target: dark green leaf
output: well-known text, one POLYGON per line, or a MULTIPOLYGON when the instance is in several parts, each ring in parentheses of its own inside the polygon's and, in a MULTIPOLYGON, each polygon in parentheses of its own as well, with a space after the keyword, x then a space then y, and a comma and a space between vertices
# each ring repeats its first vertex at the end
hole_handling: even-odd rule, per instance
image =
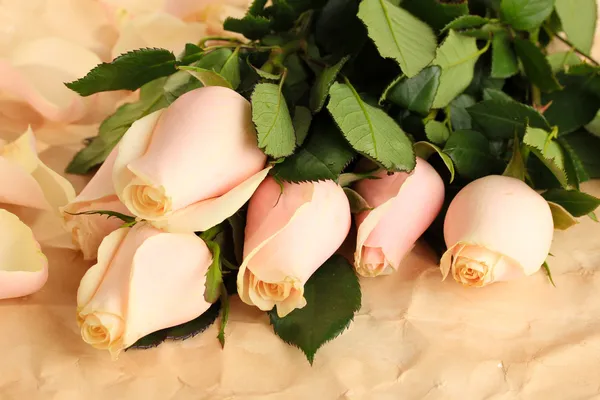
POLYGON ((590 177, 582 161, 573 147, 565 140, 564 141, 564 136, 558 138, 558 142, 563 150, 565 158, 565 172, 566 170, 569 185, 573 186, 574 188, 579 189, 580 183, 590 180, 590 177))
POLYGON ((229 17, 224 21, 223 29, 233 32, 239 33, 251 40, 258 40, 265 36, 270 32, 271 26, 271 21, 267 18, 260 16, 247 15, 241 19, 229 17))
POLYGON ((459 30, 472 28, 476 28, 484 25, 490 22, 489 18, 484 18, 477 15, 465 15, 457 18, 446 25, 442 30, 442 32, 446 31, 450 29, 459 30))
POLYGON ((539 48, 533 43, 530 41, 525 39, 515 38, 514 43, 516 53, 522 63, 525 73, 532 83, 538 87, 543 91, 550 92, 561 89, 561 87, 553 72, 551 67, 546 58, 539 48))
POLYGON ((339 73, 345 64, 349 60, 349 56, 346 56, 334 65, 326 68, 319 74, 316 81, 311 90, 310 99, 310 108, 312 112, 317 113, 322 109, 329 94, 329 90, 331 86, 335 81, 339 73))
POLYGON ((426 22, 438 31, 443 29, 448 24, 457 18, 469 14, 468 1, 466 0, 445 1, 433 0, 402 0, 401 6, 420 19, 426 22))
POLYGON ((344 84, 334 83, 330 91, 330 99, 327 108, 346 138, 355 149, 380 163, 389 170, 402 171, 412 171, 415 165, 416 160, 410 140, 393 119, 382 110, 367 103, 362 99, 351 84, 348 82, 344 84))
POLYGON ((584 132, 577 132, 559 137, 559 141, 569 154, 573 152, 581 163, 586 173, 591 179, 600 178, 600 157, 598 156, 600 153, 600 138, 584 132))
POLYGON ((525 182, 526 171, 526 167, 523 156, 521 151, 521 147, 519 139, 516 134, 513 142, 513 146, 511 158, 503 174, 505 176, 512 177, 520 180, 525 182))
POLYGON ((237 89, 241 81, 240 69, 239 54, 239 48, 236 48, 234 52, 230 56, 224 64, 220 70, 220 75, 228 81, 233 89, 237 89))
POLYGON ((425 115, 430 112, 440 81, 441 69, 438 65, 433 65, 422 70, 418 75, 400 82, 394 82, 387 88, 382 97, 384 97, 391 102, 415 112, 425 115))
POLYGON ((508 78, 518 73, 518 63, 516 55, 508 35, 506 32, 498 32, 493 36, 492 45, 492 65, 491 76, 494 78, 508 78))
POLYGON ((355 214, 360 213, 364 211, 371 210, 372 208, 364 198, 359 194, 355 191, 347 187, 344 187, 344 191, 348 199, 350 206, 351 213, 355 214))
POLYGON ((252 118, 258 132, 258 145, 267 154, 275 158, 285 157, 293 153, 296 143, 296 139, 291 117, 284 97, 280 90, 280 86, 270 83, 261 83, 256 86, 252 96, 252 118))
POLYGON ((296 145, 298 146, 302 145, 308 134, 310 126, 312 119, 312 115, 309 109, 305 107, 301 106, 296 106, 293 119, 293 124, 296 137, 296 145))
POLYGON ((364 44, 368 39, 366 28, 362 22, 357 16, 360 0, 329 0, 323 8, 318 14, 315 24, 315 38, 316 42, 325 52, 341 56, 343 56, 357 52, 364 44))
POLYGON ((195 66, 203 69, 216 71, 217 72, 221 71, 225 64, 230 58, 233 53, 231 49, 225 48, 221 48, 212 51, 204 55, 200 60, 193 64, 195 66))
POLYGON ((295 310, 282 319, 278 316, 275 310, 269 312, 270 320, 276 334, 286 342, 301 349, 305 354, 308 360, 312 364, 315 354, 320 347, 328 341, 334 339, 348 327, 353 318, 354 314, 361 307, 361 293, 358 279, 352 267, 345 258, 339 255, 334 255, 317 270, 305 285, 304 296, 307 302, 304 308, 295 310))
POLYGON ((475 99, 471 96, 467 94, 462 94, 455 98, 450 104, 450 117, 453 130, 462 130, 467 129, 467 130, 472 128, 472 121, 468 111, 466 110, 470 107, 476 104, 475 99))
POLYGON ((415 143, 414 147, 416 155, 421 158, 426 160, 435 153, 439 155, 450 173, 450 178, 449 183, 453 182, 455 174, 454 164, 452 160, 448 155, 444 153, 442 149, 435 145, 431 143, 424 141, 419 142, 415 143))
POLYGON ((443 145, 447 140, 450 134, 449 130, 443 122, 433 120, 429 120, 425 125, 425 132, 428 139, 431 142, 438 145, 443 145))
POLYGON ((508 101, 510 101, 508 102, 514 101, 507 93, 500 90, 493 89, 489 88, 485 88, 483 91, 483 100, 487 100, 508 101))
POLYGON ((237 265, 241 265, 243 261, 243 250, 245 231, 244 233, 245 225, 245 218, 240 211, 239 211, 227 219, 227 220, 231 227, 233 244, 237 265))
POLYGON ((566 230, 578 223, 575 217, 572 216, 565 208, 558 204, 552 202, 548 202, 552 215, 554 227, 555 230, 566 230))
POLYGON ((248 15, 258 16, 262 15, 262 13, 264 9, 267 2, 267 0, 253 0, 252 4, 251 5, 248 10, 248 15))
POLYGON ((110 63, 101 63, 93 69, 84 77, 66 84, 67 87, 83 96, 87 96, 99 92, 119 90, 136 90, 145 84, 158 78, 172 74, 176 72, 176 60, 173 53, 165 49, 150 48, 133 51, 120 55, 110 63))
POLYGON ((467 109, 474 122, 490 139, 511 139, 516 131, 521 137, 524 133, 528 124, 533 127, 550 130, 550 127, 544 117, 536 110, 524 104, 514 101, 495 100, 486 100, 472 106, 467 109))
POLYGON ((283 85, 283 92, 287 101, 289 106, 295 106, 298 101, 303 98, 306 93, 310 88, 307 82, 308 76, 304 63, 298 54, 292 54, 285 58, 284 66, 288 70, 283 85))
POLYGON ((105 120, 100 126, 98 135, 92 139, 91 143, 77 153, 66 169, 66 172, 74 174, 86 174, 94 167, 102 163, 117 144, 133 122, 153 112, 166 107, 168 103, 164 96, 163 87, 166 78, 162 78, 144 85, 140 92, 140 100, 134 103, 125 104, 118 108, 116 112, 105 120))
POLYGON ((294 182, 325 180, 329 179, 337 181, 341 173, 355 155, 352 149, 342 137, 333 122, 324 118, 320 118, 312 123, 309 136, 305 144, 292 155, 274 167, 272 174, 280 180, 294 182))
POLYGON ((491 173, 497 161, 490 153, 490 147, 488 139, 480 133, 472 130, 460 130, 452 133, 449 138, 443 150, 453 161, 456 167, 458 174, 467 179, 476 179, 491 173))
POLYGON ((575 217, 582 217, 594 211, 600 204, 600 199, 585 193, 575 190, 551 189, 541 194, 548 201, 558 204, 566 209, 569 213, 575 217))
POLYGON ((554 0, 502 0, 501 5, 501 12, 502 18, 516 29, 521 30, 532 30, 538 27, 549 17, 553 10, 554 6, 554 0))
POLYGON ((215 303, 220 296, 220 292, 223 282, 223 278, 221 266, 221 250, 219 245, 212 241, 206 241, 207 246, 211 252, 212 256, 212 261, 207 271, 204 296, 205 300, 209 303, 215 303))

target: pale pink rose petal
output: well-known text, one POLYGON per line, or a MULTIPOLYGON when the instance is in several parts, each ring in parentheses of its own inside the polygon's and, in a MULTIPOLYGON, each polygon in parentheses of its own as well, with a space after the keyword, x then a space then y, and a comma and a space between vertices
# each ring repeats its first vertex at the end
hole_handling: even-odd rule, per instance
POLYGON ((0 208, 0 299, 25 296, 36 292, 45 284, 48 274, 48 267, 47 260, 34 237, 32 231, 14 215, 0 208))
MULTIPOLYGON (((130 281, 126 328, 123 338, 123 346, 128 347, 142 337, 155 331, 187 322, 203 314, 211 306, 204 298, 204 290, 208 268, 212 261, 212 255, 203 240, 194 234, 159 233, 144 242, 137 251, 133 260, 130 281), (173 268, 173 256, 177 258, 177 267, 173 268)), ((155 229, 147 227, 145 229, 155 229)))
POLYGON ((26 169, 0 156, 0 203, 12 204, 35 208, 48 210, 51 208, 44 196, 43 192, 36 181, 26 169))
POLYGON ((216 5, 223 6, 229 6, 233 8, 240 9, 244 14, 250 3, 248 0, 165 0, 164 10, 182 19, 185 19, 191 15, 202 11, 207 7, 216 5))

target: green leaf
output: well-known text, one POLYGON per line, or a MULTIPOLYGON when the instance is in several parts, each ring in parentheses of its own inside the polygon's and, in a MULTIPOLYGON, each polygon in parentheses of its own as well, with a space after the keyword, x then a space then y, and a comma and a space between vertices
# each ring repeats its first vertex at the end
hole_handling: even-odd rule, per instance
POLYGON ((271 21, 267 18, 260 16, 247 15, 241 19, 229 17, 225 19, 223 26, 225 30, 242 34, 247 38, 251 40, 259 40, 270 33, 271 25, 271 21))
POLYGON ((439 86, 433 104, 433 108, 441 108, 445 107, 468 87, 473 78, 475 64, 481 53, 476 44, 476 39, 460 35, 451 29, 447 37, 437 50, 435 58, 431 64, 438 65, 442 68, 439 86))
POLYGON ((328 119, 320 118, 313 122, 310 135, 304 145, 297 150, 294 154, 286 158, 283 162, 276 165, 272 171, 273 176, 281 181, 298 182, 325 180, 329 179, 337 181, 341 173, 355 155, 354 151, 342 137, 333 122, 328 119))
POLYGON ((448 155, 443 152, 441 148, 429 142, 422 141, 415 143, 414 147, 416 155, 421 158, 426 160, 435 153, 439 155, 450 173, 450 178, 449 183, 452 183, 454 181, 455 173, 454 164, 452 160, 448 155))
POLYGON ((218 72, 221 71, 227 61, 229 60, 233 53, 231 49, 225 48, 220 48, 212 51, 202 56, 202 58, 193 65, 195 66, 204 69, 218 72))
POLYGON ((446 25, 441 31, 444 32, 451 29, 455 30, 459 30, 480 27, 490 22, 489 18, 484 18, 477 15, 465 15, 457 18, 451 22, 446 25))
POLYGON ((550 208, 552 215, 555 230, 566 230, 575 225, 579 223, 565 208, 558 204, 549 201, 548 204, 550 208))
POLYGON ((333 339, 345 330, 353 319, 354 313, 361 307, 361 293, 358 279, 352 267, 345 258, 340 255, 334 255, 317 270, 305 285, 304 296, 307 302, 305 307, 293 311, 284 318, 279 318, 275 310, 269 312, 270 320, 276 334, 287 343, 297 347, 302 350, 311 364, 318 349, 328 341, 333 339))
POLYGON ((467 110, 475 123, 490 139, 511 139, 516 131, 521 136, 524 134, 528 124, 533 127, 544 129, 550 129, 550 127, 545 119, 538 111, 531 107, 515 101, 495 100, 486 100, 469 107, 467 110))
POLYGON ((267 154, 275 158, 285 157, 293 153, 296 142, 292 120, 284 97, 281 91, 281 87, 275 84, 269 83, 261 83, 256 86, 251 98, 252 106, 252 118, 258 132, 258 145, 267 154))
POLYGON ((589 132, 598 137, 600 137, 600 111, 598 111, 598 112, 592 121, 585 125, 585 129, 589 132))
POLYGON ((467 129, 467 130, 472 128, 472 120, 470 115, 467 109, 472 106, 476 104, 475 99, 471 96, 466 94, 462 94, 455 98, 450 104, 450 118, 453 130, 462 130, 467 129))
POLYGON ((350 206, 351 213, 356 214, 365 211, 371 210, 372 208, 364 198, 360 194, 353 190, 347 187, 342 188, 348 199, 350 206))
POLYGON ((204 86, 219 86, 228 88, 232 89, 231 84, 222 76, 218 73, 214 71, 191 66, 183 66, 179 68, 187 72, 192 76, 199 80, 204 86))
POLYGON ((599 221, 595 213, 596 212, 592 212, 588 214, 588 217, 594 221, 594 222, 598 223, 599 221))
POLYGON ((327 108, 346 138, 355 149, 380 163, 389 170, 400 171, 413 171, 416 160, 410 139, 406 135, 393 119, 382 110, 367 103, 362 99, 348 80, 346 84, 334 83, 330 90, 330 99, 327 108))
POLYGON ((490 153, 490 147, 488 139, 479 132, 468 130, 460 130, 452 133, 449 138, 443 150, 453 161, 459 175, 465 178, 472 179, 476 179, 490 174, 497 161, 490 153))
POLYGON ((587 54, 591 51, 595 34, 597 17, 597 6, 595 0, 556 0, 555 9, 561 21, 563 29, 571 43, 578 49, 587 54))
POLYGON ((506 101, 510 102, 514 101, 512 97, 505 92, 498 90, 489 88, 485 88, 483 91, 483 99, 485 100, 489 100, 506 101))
POLYGON ((355 172, 349 172, 341 174, 338 180, 338 184, 342 187, 347 187, 354 183, 364 179, 379 179, 381 178, 374 175, 380 168, 375 168, 377 169, 371 171, 359 173, 355 172))
POLYGON ((367 25, 369 36, 375 43, 382 57, 396 59, 405 75, 411 77, 417 74, 434 59, 437 42, 435 35, 429 26, 415 17, 405 10, 395 6, 384 0, 363 0, 359 7, 358 17, 367 25))
POLYGON ((501 15, 504 20, 518 30, 523 30, 527 31, 532 30, 538 27, 549 17, 553 10, 554 6, 554 0, 501 0, 501 15))
POLYGON ((550 64, 552 71, 556 73, 562 70, 571 66, 577 65, 582 63, 581 59, 572 51, 567 51, 563 52, 558 52, 550 54, 547 57, 548 63, 550 64))
POLYGON ((576 132, 566 135, 560 136, 559 141, 565 149, 567 145, 569 149, 568 152, 573 151, 583 166, 586 173, 591 179, 600 178, 600 157, 597 156, 600 154, 600 138, 584 132, 576 132))
POLYGON ((220 320, 218 336, 217 337, 220 343, 222 348, 224 348, 225 342, 225 329, 228 323, 230 307, 229 298, 226 288, 223 283, 221 286, 221 294, 220 301, 222 305, 221 314, 221 320, 220 320))
POLYGON ((526 167, 524 159, 521 151, 521 147, 518 136, 515 133, 515 137, 513 141, 513 146, 511 158, 505 170, 504 171, 503 176, 513 177, 522 181, 525 181, 526 173, 526 167))
POLYGON ((450 134, 449 130, 443 122, 433 120, 429 120, 425 125, 425 132, 428 140, 435 144, 439 145, 443 145, 447 140, 450 134))
POLYGON ((247 12, 249 15, 258 16, 262 15, 264 9, 267 2, 267 0, 253 0, 253 1, 249 8, 247 12))
POLYGON ((542 268, 545 272, 548 278, 548 279, 552 285, 552 286, 556 287, 552 277, 551 271, 547 262, 544 262, 542 266, 542 268))
POLYGON ((338 75, 347 61, 349 60, 349 56, 345 56, 333 66, 327 67, 319 74, 314 85, 312 86, 309 105, 312 112, 316 113, 320 111, 324 105, 329 94, 329 90, 331 86, 335 81, 338 75))
POLYGON ((516 55, 508 35, 506 32, 499 32, 494 34, 492 42, 492 67, 491 76, 494 78, 508 78, 518 73, 518 63, 516 55))
POLYGON ((108 218, 112 218, 111 217, 119 219, 127 224, 133 224, 137 219, 133 216, 129 216, 115 211, 107 210, 93 210, 89 211, 75 213, 70 213, 66 212, 67 214, 76 216, 79 215, 104 215, 108 218))
POLYGON ((240 266, 243 261, 243 250, 245 231, 245 217, 241 214, 240 210, 227 219, 232 231, 232 237, 233 245, 236 261, 240 266))
POLYGON ((301 106, 296 106, 293 119, 293 125, 296 137, 296 145, 298 146, 302 145, 308 134, 310 126, 312 119, 312 115, 309 109, 305 107, 301 106))
POLYGON ((262 78, 268 80, 278 81, 282 78, 282 74, 280 73, 273 73, 267 72, 261 69, 254 66, 251 62, 250 57, 247 57, 246 61, 249 66, 262 78))
POLYGON ((176 340, 184 340, 200 333, 207 329, 216 319, 219 313, 220 303, 215 303, 210 308, 197 318, 186 323, 152 333, 140 339, 127 349, 146 349, 158 346, 161 343, 167 339, 176 340))
POLYGON ((428 114, 431 108, 440 83, 441 69, 438 65, 433 65, 424 69, 417 75, 401 82, 395 81, 388 87, 382 96, 391 102, 395 104, 413 111, 424 115, 428 114))
POLYGON ((327 53, 331 53, 339 57, 358 52, 368 40, 367 30, 362 22, 358 17, 359 1, 355 0, 328 0, 325 5, 317 14, 314 31, 316 44, 327 53))
POLYGON ((163 88, 166 101, 170 104, 182 95, 192 90, 199 88, 203 86, 201 82, 186 71, 179 71, 167 78, 163 88))
POLYGON ((212 241, 205 241, 206 244, 212 254, 212 261, 207 271, 204 296, 205 300, 210 303, 214 303, 219 299, 221 287, 223 280, 221 265, 221 255, 220 246, 216 243, 212 241))
POLYGON ((516 53, 522 63, 525 73, 532 83, 538 87, 543 91, 550 92, 562 89, 554 74, 549 63, 544 55, 536 45, 530 41, 525 39, 515 38, 514 43, 516 53))
POLYGON ((536 155, 552 173, 560 183, 563 186, 567 186, 568 182, 565 170, 564 156, 560 146, 547 131, 537 128, 528 127, 522 142, 531 148, 532 153, 536 155))
POLYGON ((220 70, 220 74, 230 85, 231 89, 237 89, 241 81, 240 71, 239 54, 239 48, 236 48, 234 52, 230 56, 224 64, 220 70))
POLYGON ((99 128, 98 136, 94 137, 88 145, 77 153, 66 169, 66 173, 77 174, 86 174, 93 168, 103 162, 114 148, 131 125, 135 121, 153 112, 166 107, 168 103, 164 95, 163 86, 166 79, 162 78, 144 85, 140 92, 140 100, 134 103, 125 104, 118 108, 115 113, 103 121, 99 128))
POLYGON ((401 0, 401 6, 415 16, 424 21, 438 31, 441 30, 452 21, 461 16, 469 14, 468 0, 401 0))
POLYGON ((558 141, 564 152, 565 160, 565 170, 567 174, 569 184, 579 190, 579 184, 590 180, 590 177, 582 161, 576 151, 563 137, 559 137, 558 141))
POLYGON ((600 199, 588 194, 575 190, 555 189, 551 189, 541 194, 547 201, 555 203, 566 209, 569 213, 575 217, 582 217, 594 211, 600 204, 600 199))
POLYGON ((176 72, 176 59, 173 53, 164 49, 148 48, 133 51, 120 55, 110 63, 102 63, 95 67, 84 77, 72 82, 64 84, 70 89, 78 93, 82 96, 87 96, 99 92, 119 90, 136 90, 145 84, 158 78, 172 74, 176 72))

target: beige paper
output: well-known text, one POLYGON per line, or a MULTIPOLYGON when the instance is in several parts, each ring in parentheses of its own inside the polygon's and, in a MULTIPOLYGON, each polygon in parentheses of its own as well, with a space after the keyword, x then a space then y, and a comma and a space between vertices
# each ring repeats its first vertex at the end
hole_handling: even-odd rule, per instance
MULTIPOLYGON (((107 352, 93 349, 81 340, 75 320, 76 292, 80 278, 91 264, 83 261, 78 253, 65 249, 44 249, 50 261, 50 278, 43 291, 24 299, 0 301, 0 399, 47 399, 60 400, 101 399, 242 399, 246 400, 343 399, 545 399, 588 399, 600 397, 600 226, 584 217, 580 224, 567 232, 556 232, 550 265, 557 287, 551 286, 543 272, 517 282, 495 284, 481 289, 464 288, 450 280, 443 282, 434 257, 424 245, 418 245, 393 276, 361 279, 363 291, 363 307, 348 331, 322 348, 311 367, 299 350, 285 344, 274 335, 264 314, 234 299, 223 351, 218 344, 215 325, 197 337, 181 342, 167 342, 155 349, 126 352, 114 363, 107 352)), ((69 147, 45 152, 43 160, 61 171, 74 151, 69 147)), ((583 187, 590 192, 600 196, 600 181, 583 187)), ((79 189, 83 183, 80 178, 76 183, 79 189)))

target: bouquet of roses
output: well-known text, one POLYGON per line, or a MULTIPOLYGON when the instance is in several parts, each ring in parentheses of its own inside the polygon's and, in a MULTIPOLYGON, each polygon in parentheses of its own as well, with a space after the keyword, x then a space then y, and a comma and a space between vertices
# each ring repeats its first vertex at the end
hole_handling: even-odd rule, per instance
POLYGON ((220 316, 219 340, 224 344, 230 296, 237 294, 243 302, 267 312, 276 335, 304 352, 311 363, 318 348, 345 330, 362 303, 358 275, 366 278, 393 274, 421 235, 441 254, 440 271, 463 285, 478 287, 534 274, 546 264, 554 229, 567 229, 581 216, 593 217, 600 200, 579 190, 581 182, 600 176, 600 117, 600 67, 589 55, 596 21, 595 1, 573 3, 567 0, 402 0, 272 0, 255 0, 243 18, 226 20, 225 29, 245 36, 206 37, 177 56, 165 49, 149 48, 123 54, 112 62, 101 64, 68 87, 85 97, 101 91, 141 89, 138 102, 123 105, 101 125, 99 134, 69 164, 68 173, 87 173, 102 164, 88 186, 62 210, 67 226, 87 259, 98 259, 83 277, 78 293, 77 318, 84 341, 116 356, 122 349, 151 347, 167 339, 186 338, 204 330, 220 316), (567 50, 548 51, 559 40, 567 50))

